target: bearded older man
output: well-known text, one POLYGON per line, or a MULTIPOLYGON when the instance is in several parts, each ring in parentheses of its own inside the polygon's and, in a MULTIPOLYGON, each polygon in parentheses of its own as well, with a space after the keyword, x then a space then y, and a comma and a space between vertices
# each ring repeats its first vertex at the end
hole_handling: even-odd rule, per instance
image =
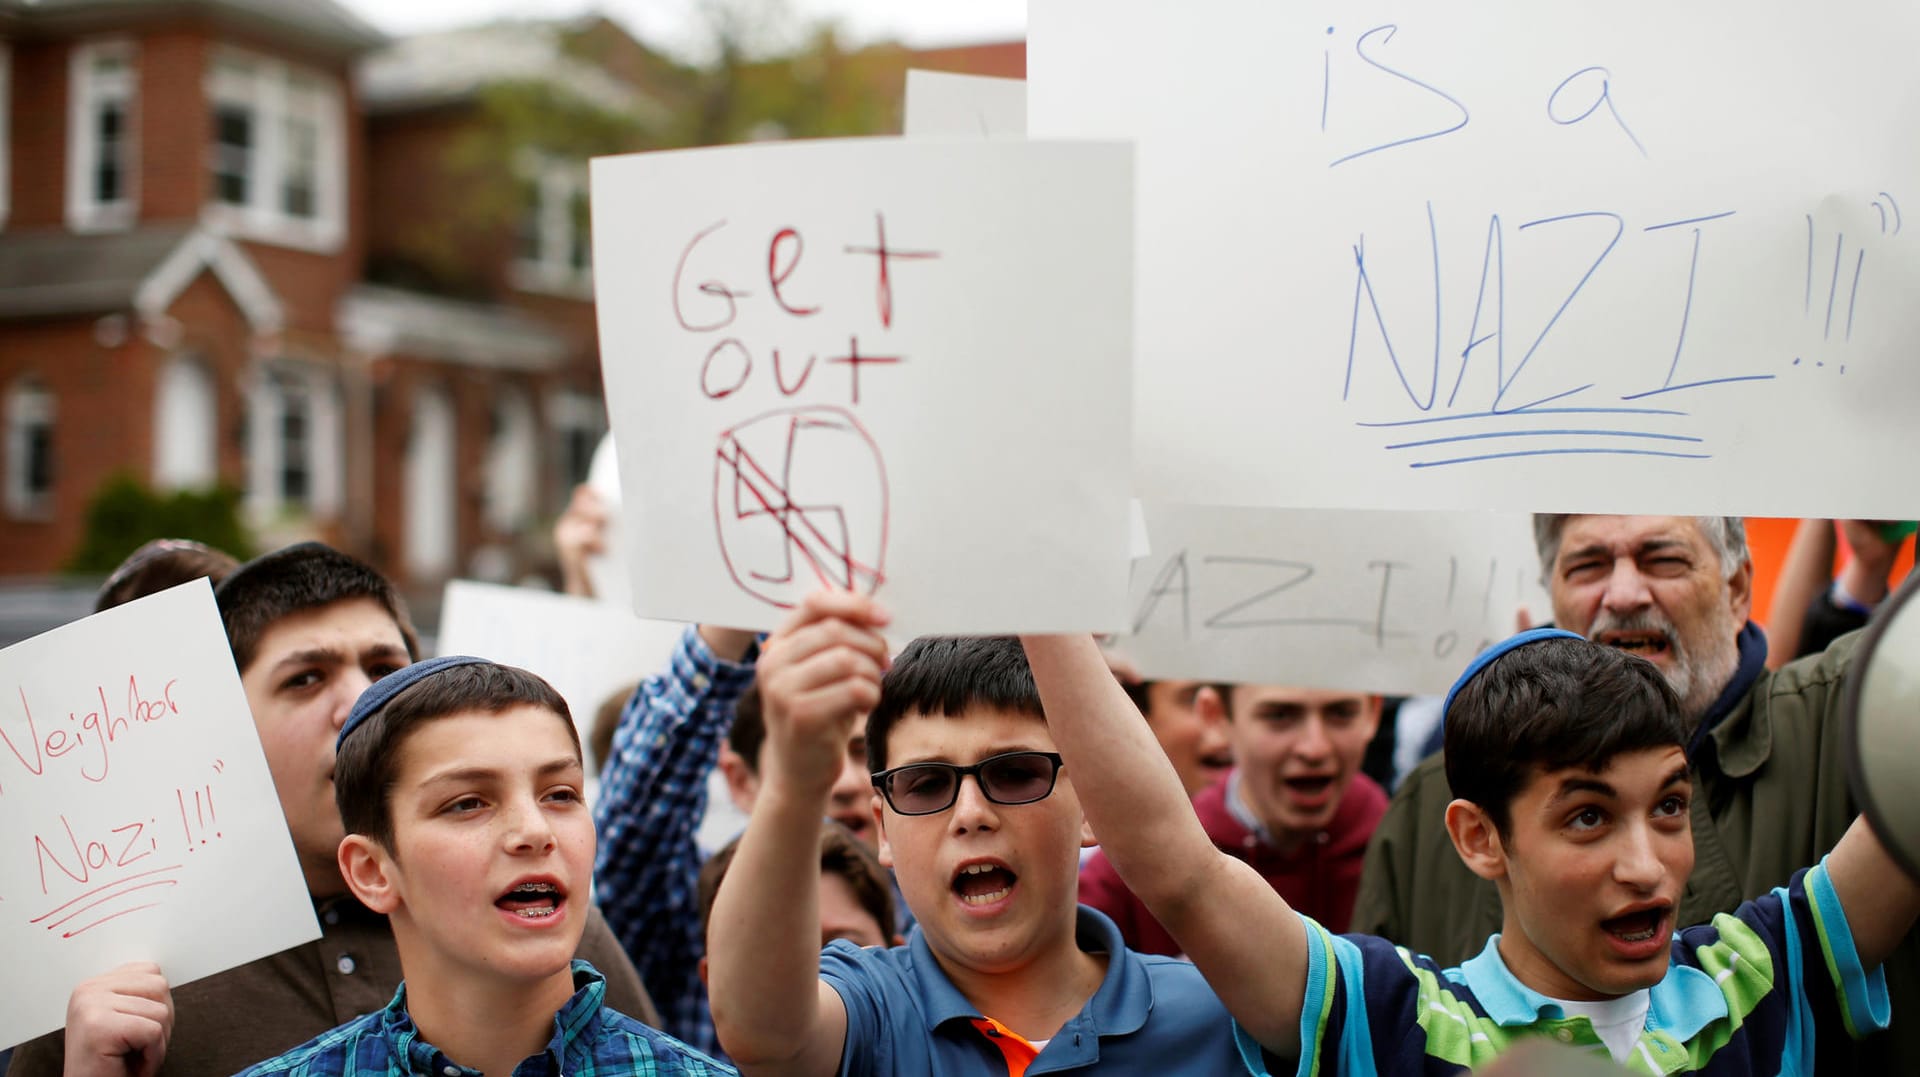
MULTIPOLYGON (((1857 633, 1771 674, 1765 670, 1766 637, 1749 619, 1752 571, 1742 521, 1736 517, 1645 517, 1541 515, 1534 519, 1543 572, 1557 625, 1642 656, 1660 667, 1696 724, 1688 750, 1694 788, 1689 811, 1696 861, 1674 923, 1699 924, 1787 882, 1796 869, 1813 864, 1836 843, 1857 812, 1847 789, 1839 704, 1857 633)), ((1416 766, 1396 792, 1368 850, 1351 930, 1383 936, 1449 966, 1471 958, 1502 925, 1495 886, 1470 873, 1453 850, 1443 819, 1452 795, 1438 754, 1416 766)), ((1891 1031, 1854 1043, 1822 1045, 1821 1058, 1836 1072, 1903 1072, 1920 1061, 1920 1022, 1910 1011, 1891 1031)), ((1912 938, 1884 965, 1896 1014, 1920 1002, 1920 946, 1912 938)))

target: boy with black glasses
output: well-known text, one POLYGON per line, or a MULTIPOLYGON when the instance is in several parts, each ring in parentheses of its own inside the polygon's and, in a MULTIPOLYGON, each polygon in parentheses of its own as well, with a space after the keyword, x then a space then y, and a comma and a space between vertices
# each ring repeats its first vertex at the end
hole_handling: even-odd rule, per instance
POLYGON ((1128 952, 1110 920, 1075 903, 1078 849, 1092 841, 1067 774, 1063 774, 1020 643, 1012 639, 921 639, 888 665, 884 612, 868 598, 841 591, 811 596, 764 647, 758 670, 767 726, 759 799, 713 910, 709 997, 721 1043, 745 1074, 1037 1074, 1094 1066, 1120 1073, 1223 1072, 1237 1064, 1225 1010, 1190 964, 1128 952), (818 826, 848 734, 863 714, 877 793, 873 801, 882 861, 891 866, 918 923, 905 946, 876 951, 836 942, 822 954, 814 950, 818 826))

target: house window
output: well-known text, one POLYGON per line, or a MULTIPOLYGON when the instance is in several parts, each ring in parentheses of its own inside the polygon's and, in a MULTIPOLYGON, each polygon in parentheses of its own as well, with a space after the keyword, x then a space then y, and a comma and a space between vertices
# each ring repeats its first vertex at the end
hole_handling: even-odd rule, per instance
POLYGON ((250 396, 247 425, 249 449, 249 500, 254 512, 263 519, 283 515, 326 515, 338 510, 343 467, 341 417, 335 386, 322 372, 297 364, 285 363, 267 367, 250 396))
POLYGON ((70 71, 67 214, 69 226, 78 231, 94 231, 127 228, 135 217, 134 195, 137 178, 137 150, 134 124, 136 88, 133 46, 127 41, 86 44, 73 50, 70 71))
POLYGON ((169 357, 160 370, 154 398, 154 485, 161 490, 202 489, 218 481, 217 453, 218 409, 216 382, 205 364, 194 355, 182 354, 169 357))
POLYGON ((581 164, 530 154, 522 163, 522 214, 517 235, 517 252, 513 272, 515 286, 527 290, 590 298, 592 290, 588 177, 581 164))
POLYGON ((343 236, 344 146, 341 97, 334 82, 278 62, 229 53, 215 63, 208 85, 213 131, 209 217, 248 238, 316 250, 336 250, 343 236))
POLYGON ((547 404, 549 426, 556 438, 555 457, 558 464, 558 489, 564 497, 579 483, 586 481, 598 443, 607 430, 606 412, 598 398, 583 392, 562 390, 549 397, 547 404))
POLYGON ((9 515, 22 518, 44 518, 51 512, 54 478, 54 428, 56 409, 54 396, 36 381, 27 380, 17 383, 8 393, 6 404, 6 502, 9 515))
POLYGON ((10 54, 6 43, 0 40, 0 227, 4 227, 9 212, 10 172, 10 134, 9 123, 11 94, 10 69, 10 54))

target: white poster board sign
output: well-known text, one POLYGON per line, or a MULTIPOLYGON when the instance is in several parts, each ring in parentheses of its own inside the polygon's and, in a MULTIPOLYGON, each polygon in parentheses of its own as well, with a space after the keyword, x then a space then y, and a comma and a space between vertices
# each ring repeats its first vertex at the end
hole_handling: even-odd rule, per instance
POLYGON ((910 137, 933 136, 1001 136, 1022 137, 1026 132, 1026 92, 1024 80, 909 69, 906 74, 903 133, 910 137))
MULTIPOLYGON (((597 710, 609 696, 667 668, 671 655, 686 626, 680 623, 642 620, 620 605, 556 593, 456 579, 445 589, 438 646, 441 654, 467 654, 526 669, 546 679, 567 702, 585 748, 597 710)), ((588 758, 588 774, 596 774, 604 760, 588 758)))
POLYGON ((617 445, 635 610, 646 617, 771 629, 805 593, 827 586, 877 593, 895 615, 893 634, 1097 630, 1119 622, 1125 610, 1132 277, 1130 147, 967 139, 826 141, 642 154, 593 161, 594 255, 602 363, 617 445))
POLYGON ((1549 616, 1528 516, 1515 513, 1274 510, 1147 503, 1145 508, 1154 554, 1134 565, 1130 635, 1114 643, 1146 678, 1262 683, 1401 694, 1444 693, 1475 653, 1514 631, 1517 610, 1528 608, 1537 622, 1549 616))
POLYGON ((1572 5, 1510 0, 1437 4, 1196 0, 1173 17, 1159 0, 1034 0, 1030 14, 1029 127, 1036 136, 1139 139, 1136 464, 1140 496, 1202 503, 1913 518, 1920 489, 1887 479, 1884 466, 1920 456, 1920 364, 1911 360, 1920 316, 1920 141, 1912 138, 1920 6, 1882 1, 1810 9, 1780 0, 1572 5))
POLYGON ((209 586, 201 579, 80 620, 0 651, 0 954, 0 1046, 63 1027, 68 995, 78 983, 132 960, 156 961, 174 987, 319 937, 320 931, 209 586))

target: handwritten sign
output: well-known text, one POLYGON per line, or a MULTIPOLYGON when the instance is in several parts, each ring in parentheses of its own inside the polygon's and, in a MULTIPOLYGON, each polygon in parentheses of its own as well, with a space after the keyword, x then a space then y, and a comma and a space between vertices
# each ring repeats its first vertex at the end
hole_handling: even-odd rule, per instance
POLYGON ((1124 613, 1132 274, 1130 149, 1119 144, 961 140, 818 141, 602 158, 593 163, 595 273, 603 371, 617 444, 636 611, 647 617, 770 629, 804 593, 826 585, 876 593, 891 607, 900 637, 929 632, 1072 631, 1110 628, 1124 613))
POLYGON ((908 69, 906 76, 903 133, 909 137, 936 136, 1023 136, 1026 132, 1026 89, 1024 80, 908 69))
POLYGON ((15 1043, 63 1026, 67 996, 79 982, 133 959, 156 961, 176 986, 318 937, 320 933, 212 595, 203 579, 100 613, 0 651, 0 953, 0 1044, 15 1043))
POLYGON ((1196 2, 1173 18, 1154 0, 1034 0, 1030 23, 1029 125, 1038 136, 1137 137, 1140 200, 1136 459, 1142 497, 1231 504, 1911 517, 1920 505, 1911 483, 1888 482, 1886 467, 1920 454, 1919 400, 1920 228, 1920 143, 1909 137, 1920 7, 1884 2, 1808 8, 1778 1, 1567 5, 1508 0, 1454 4, 1196 2))
MULTIPOLYGON (((679 623, 641 620, 623 607, 586 598, 456 579, 446 586, 438 648, 443 654, 469 654, 529 670, 548 680, 567 702, 585 747, 596 711, 610 695, 666 668, 685 626, 679 623)), ((604 760, 588 759, 588 773, 595 774, 604 760)))
POLYGON ((1544 620, 1548 607, 1527 515, 1510 513, 1275 510, 1187 506, 1148 502, 1144 508, 1155 554, 1134 565, 1130 633, 1116 644, 1146 677, 1296 685, 1399 694, 1444 693, 1473 654, 1514 631, 1515 615, 1524 606, 1544 620))

